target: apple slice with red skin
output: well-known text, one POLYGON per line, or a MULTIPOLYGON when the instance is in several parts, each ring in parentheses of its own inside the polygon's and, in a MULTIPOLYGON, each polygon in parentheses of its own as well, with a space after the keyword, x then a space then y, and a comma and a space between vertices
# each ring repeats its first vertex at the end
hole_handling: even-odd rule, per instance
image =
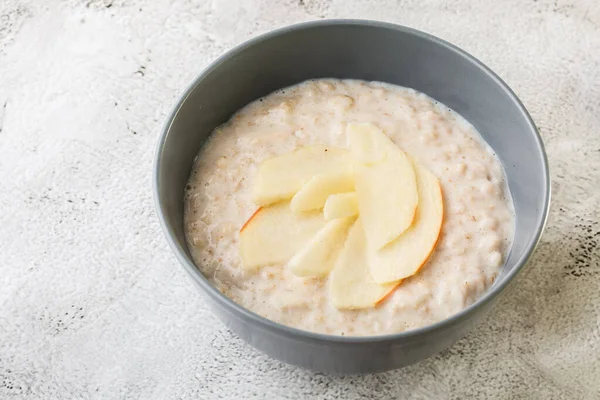
POLYGON ((290 209, 289 201, 277 203, 267 207, 260 207, 241 228, 240 233, 240 253, 244 269, 255 269, 263 266, 287 262, 292 256, 305 246, 326 223, 320 212, 308 212, 300 216, 295 215, 290 209))
POLYGON ((315 145, 300 148, 292 152, 268 159, 260 163, 254 182, 253 197, 255 203, 261 206, 266 206, 281 201, 291 199, 302 187, 308 181, 316 175, 344 171, 351 170, 353 161, 351 154, 348 150, 322 145, 315 145))
POLYGON ((359 213, 365 229, 368 245, 370 251, 379 250, 402 234, 412 224, 418 203, 417 187, 413 164, 406 154, 388 138, 386 134, 374 124, 368 123, 350 123, 347 128, 348 141, 353 155, 357 161, 355 168, 355 188, 358 200, 359 213))
POLYGON ((369 269, 367 257, 367 249, 365 233, 360 216, 350 230, 343 248, 339 255, 334 267, 329 276, 329 296, 333 306, 339 309, 359 309, 372 307, 387 296, 400 282, 395 282, 383 284, 376 283, 371 276, 369 269))
POLYGON ((375 282, 382 284, 397 281, 415 274, 424 265, 434 249, 441 232, 443 220, 443 199, 440 184, 436 177, 422 165, 415 163, 419 199, 419 203, 414 222, 402 235, 381 249, 369 252, 369 264, 371 274, 375 282))
POLYGON ((294 213, 299 213, 314 210, 322 209, 330 195, 354 191, 354 174, 353 169, 349 166, 347 170, 342 170, 331 173, 325 173, 316 175, 309 179, 294 196, 291 201, 291 208, 294 213))
POLYGON ((289 260, 288 266, 295 275, 303 277, 321 277, 328 274, 333 267, 338 255, 344 244, 349 226, 354 222, 354 218, 341 218, 328 221, 326 225, 297 253, 289 260))

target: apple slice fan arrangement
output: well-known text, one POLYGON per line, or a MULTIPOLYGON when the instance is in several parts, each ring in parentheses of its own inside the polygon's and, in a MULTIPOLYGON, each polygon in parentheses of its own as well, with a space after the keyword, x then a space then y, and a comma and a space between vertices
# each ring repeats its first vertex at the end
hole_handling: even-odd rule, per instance
POLYGON ((253 196, 258 208, 240 230, 240 251, 244 269, 254 269, 275 263, 285 263, 296 276, 328 279, 329 300, 337 309, 357 309, 374 307, 395 289, 401 290, 402 280, 417 273, 433 251, 441 230, 443 218, 443 200, 438 178, 395 145, 378 127, 370 123, 351 123, 346 130, 349 150, 320 145, 309 146, 263 161, 256 175, 253 196))

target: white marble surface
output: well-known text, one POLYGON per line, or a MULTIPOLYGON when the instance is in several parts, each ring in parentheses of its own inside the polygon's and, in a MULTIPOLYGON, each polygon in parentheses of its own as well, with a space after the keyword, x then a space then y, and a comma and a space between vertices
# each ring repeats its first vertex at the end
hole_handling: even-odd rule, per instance
POLYGON ((165 0, 2 0, 0 7, 0 399, 262 399, 287 398, 360 399, 409 398, 600 399, 600 154, 600 3, 596 0, 462 0, 451 2, 436 0, 305 0, 187 1, 165 0), (360 17, 396 22, 431 32, 466 49, 498 72, 521 97, 542 132, 550 158, 553 183, 553 205, 547 232, 530 268, 513 291, 478 328, 446 352, 403 370, 375 375, 347 377, 311 373, 276 362, 246 346, 213 317, 168 248, 157 223, 151 195, 151 163, 159 129, 177 94, 207 63, 237 43, 267 30, 294 22, 331 17, 360 17))

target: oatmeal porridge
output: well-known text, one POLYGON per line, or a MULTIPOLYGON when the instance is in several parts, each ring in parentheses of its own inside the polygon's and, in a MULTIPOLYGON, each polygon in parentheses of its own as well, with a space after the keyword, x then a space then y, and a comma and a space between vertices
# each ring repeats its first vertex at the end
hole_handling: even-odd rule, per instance
POLYGON ((237 303, 275 322, 314 332, 354 336, 395 333, 428 325, 457 313, 480 297, 493 283, 510 248, 514 226, 514 213, 500 162, 471 125, 447 107, 414 90, 376 82, 326 79, 309 81, 273 93, 244 107, 215 131, 197 156, 186 188, 184 220, 187 241, 195 264, 213 285, 237 303))

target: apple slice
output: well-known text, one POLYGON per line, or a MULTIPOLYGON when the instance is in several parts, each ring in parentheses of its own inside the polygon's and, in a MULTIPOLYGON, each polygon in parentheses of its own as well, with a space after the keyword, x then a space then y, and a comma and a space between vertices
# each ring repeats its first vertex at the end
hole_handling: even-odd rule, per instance
POLYGON ((354 174, 350 164, 348 169, 331 173, 327 173, 316 175, 309 179, 293 197, 290 204, 293 212, 297 213, 319 209, 323 208, 328 197, 333 194, 348 192, 354 190, 354 174))
POLYGON ((289 202, 281 202, 268 207, 263 207, 256 211, 249 220, 245 223, 240 232, 240 252, 244 269, 253 269, 267 265, 287 262, 290 258, 306 245, 325 224, 320 213, 306 213, 301 216, 297 216, 291 212, 289 202))
POLYGON ((388 283, 382 285, 375 282, 371 276, 367 261, 367 252, 365 232, 360 217, 351 228, 343 248, 329 277, 329 293, 332 304, 339 309, 356 309, 373 307, 397 286, 399 282, 388 283))
POLYGON ((255 180, 253 198, 257 204, 263 206, 272 204, 276 202, 292 198, 310 178, 318 174, 352 169, 352 156, 348 150, 322 145, 316 145, 301 148, 292 152, 263 161, 259 166, 255 180))
POLYGON ((353 154, 359 154, 359 160, 366 158, 381 160, 370 165, 360 164, 356 166, 355 183, 360 215, 363 222, 370 251, 378 250, 398 237, 412 224, 418 203, 417 185, 413 165, 405 153, 401 150, 378 128, 372 124, 360 124, 360 134, 365 139, 358 141, 350 141, 353 154), (383 156, 371 157, 372 152, 378 154, 383 153, 383 156), (371 146, 366 148, 360 146, 371 146), (367 145, 363 143, 372 143, 367 145))
POLYGON ((354 216, 358 214, 358 200, 356 192, 350 192, 348 193, 342 193, 330 195, 327 199, 323 211, 325 220, 328 221, 338 218, 342 218, 354 216))
POLYGON ((338 254, 343 246, 348 228, 355 218, 341 218, 330 221, 297 253, 288 261, 288 266, 295 275, 303 277, 320 277, 329 273, 333 267, 338 254))
POLYGON ((382 161, 385 157, 386 149, 385 151, 386 144, 380 140, 377 140, 377 135, 373 135, 373 131, 379 131, 378 127, 371 123, 349 123, 346 128, 347 142, 352 154, 358 162, 366 164, 372 164, 382 161))
POLYGON ((436 177, 424 167, 415 163, 419 200, 419 204, 413 225, 407 229, 404 233, 388 245, 377 251, 370 252, 369 257, 370 270, 374 280, 381 284, 406 278, 416 273, 427 260, 434 248, 440 234, 443 220, 443 199, 440 185, 436 177))

